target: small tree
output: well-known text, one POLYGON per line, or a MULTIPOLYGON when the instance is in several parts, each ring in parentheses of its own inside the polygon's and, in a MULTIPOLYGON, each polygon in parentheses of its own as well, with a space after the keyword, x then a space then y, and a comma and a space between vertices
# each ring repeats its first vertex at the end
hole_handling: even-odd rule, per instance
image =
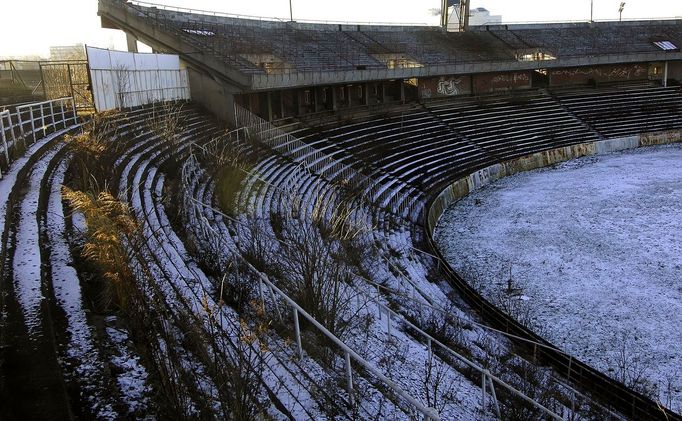
POLYGON ((114 86, 114 94, 117 102, 116 107, 120 110, 126 107, 127 99, 129 94, 130 82, 130 72, 127 66, 120 64, 113 67, 112 72, 114 86))

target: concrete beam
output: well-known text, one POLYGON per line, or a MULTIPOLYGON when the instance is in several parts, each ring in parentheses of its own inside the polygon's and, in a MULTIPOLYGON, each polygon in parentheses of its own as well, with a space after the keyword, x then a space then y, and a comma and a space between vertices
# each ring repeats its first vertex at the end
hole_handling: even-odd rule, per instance
POLYGON ((293 72, 288 74, 274 75, 254 75, 252 86, 253 91, 284 88, 345 83, 352 83, 398 79, 420 78, 453 75, 488 73, 559 68, 587 67, 608 64, 642 63, 655 61, 682 60, 682 52, 662 52, 602 55, 595 57, 566 57, 553 60, 531 61, 513 61, 475 62, 444 65, 427 66, 418 68, 392 69, 375 69, 329 72, 293 72))
POLYGON ((128 13, 124 5, 115 6, 107 2, 99 1, 98 14, 110 25, 122 30, 136 34, 138 38, 144 39, 146 44, 155 49, 180 55, 183 61, 191 65, 202 69, 219 77, 243 90, 251 86, 251 77, 238 71, 208 55, 203 51, 198 50, 181 39, 147 23, 144 18, 133 13, 128 13))

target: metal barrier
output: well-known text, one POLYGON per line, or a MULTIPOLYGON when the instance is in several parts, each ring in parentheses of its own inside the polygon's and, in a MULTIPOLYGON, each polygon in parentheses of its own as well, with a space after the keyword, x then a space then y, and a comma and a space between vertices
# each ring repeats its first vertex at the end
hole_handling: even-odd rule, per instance
MULTIPOLYGON (((77 123, 77 117, 75 103, 71 97, 66 97, 48 101, 18 105, 13 113, 8 109, 0 113, 0 138, 3 150, 2 155, 5 161, 5 165, 9 166, 16 157, 16 149, 20 140, 23 147, 27 147, 27 138, 35 142, 49 133, 61 129, 67 128, 71 123, 77 123), (15 153, 9 154, 12 147, 15 153)), ((3 175, 0 169, 0 177, 3 175)))
MULTIPOLYGON (((251 267, 252 271, 259 277, 259 291, 261 302, 265 305, 265 288, 269 291, 273 305, 277 306, 276 296, 293 309, 293 322, 299 356, 303 357, 303 352, 300 332, 299 315, 303 317, 328 338, 344 352, 346 385, 351 404, 354 404, 353 391, 353 375, 352 362, 355 362, 374 375, 400 397, 406 401, 424 416, 424 420, 440 420, 440 417, 435 409, 427 407, 406 392, 394 382, 383 374, 377 369, 329 331, 275 285, 263 274, 251 267)), ((282 314, 276 306, 279 319, 283 321, 282 314)), ((485 404, 485 388, 483 394, 485 404)), ((494 397, 494 389, 491 390, 494 397)))
MULTIPOLYGON (((487 400, 487 393, 490 393, 490 398, 497 416, 501 419, 501 414, 495 388, 495 383, 510 393, 539 410, 550 418, 562 421, 562 417, 518 390, 476 363, 468 359, 430 335, 414 324, 410 322, 402 316, 378 301, 377 298, 366 292, 353 288, 353 291, 377 305, 380 318, 386 317, 388 339, 392 336, 392 326, 398 322, 415 331, 423 340, 423 344, 427 347, 429 356, 433 356, 433 349, 436 348, 464 364, 481 375, 482 399, 482 408, 486 408, 487 400)), ((195 199, 191 199, 185 203, 194 208, 195 214, 201 214, 201 210, 196 208, 205 208, 231 221, 239 222, 211 206, 195 199)), ((294 328, 296 343, 299 354, 302 358, 302 347, 298 317, 298 305, 286 296, 286 300, 294 309, 294 328)), ((197 218, 204 232, 211 232, 212 227, 203 225, 210 224, 205 218, 197 218)), ((259 292, 264 303, 263 284, 261 283, 259 292)), ((366 279, 362 278, 371 285, 379 288, 381 287, 366 279)), ((268 279, 266 283, 267 289, 271 289, 271 283, 268 279)), ((274 293, 279 291, 270 291, 271 300, 274 300, 274 293)), ((277 310, 278 316, 282 322, 282 313, 277 310)), ((428 306, 435 310, 444 311, 434 306, 428 306)), ((251 268, 261 277, 266 276, 251 268)), ((495 331, 504 335, 505 332, 495 331)), ((480 325, 485 328, 490 329, 486 326, 480 325)))
MULTIPOLYGON (((187 100, 191 99, 188 73, 187 69, 139 69, 122 66, 110 68, 89 68, 93 86, 94 102, 98 112, 116 109, 132 108, 156 102, 187 100)), ((103 51, 92 48, 87 49, 91 56, 95 54, 110 54, 109 50, 103 51)), ((134 53, 127 53, 132 57, 134 53)))
POLYGON ((27 136, 32 136, 34 143, 38 138, 37 133, 42 131, 42 138, 47 134, 47 130, 51 127, 53 131, 57 129, 57 124, 61 124, 65 129, 67 126, 67 121, 72 119, 75 124, 77 121, 77 116, 75 104, 72 97, 66 97, 53 100, 26 104, 17 107, 16 114, 21 135, 25 140, 27 136), (31 132, 27 133, 25 126, 30 124, 31 132), (67 113, 66 108, 69 107, 71 112, 70 117, 67 113), (28 113, 28 119, 23 115, 28 113))

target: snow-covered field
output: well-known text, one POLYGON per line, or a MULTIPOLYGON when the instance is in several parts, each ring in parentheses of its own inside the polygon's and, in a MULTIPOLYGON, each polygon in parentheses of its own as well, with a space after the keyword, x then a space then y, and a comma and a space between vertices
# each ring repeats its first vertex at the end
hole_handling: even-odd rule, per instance
POLYGON ((551 168, 533 171, 506 178, 468 196, 446 211, 436 229, 435 238, 452 267, 492 300, 514 308, 518 314, 558 347, 616 378, 654 391, 663 403, 679 413, 682 408, 682 146, 663 146, 575 160, 551 168), (510 277, 512 290, 508 292, 510 277))

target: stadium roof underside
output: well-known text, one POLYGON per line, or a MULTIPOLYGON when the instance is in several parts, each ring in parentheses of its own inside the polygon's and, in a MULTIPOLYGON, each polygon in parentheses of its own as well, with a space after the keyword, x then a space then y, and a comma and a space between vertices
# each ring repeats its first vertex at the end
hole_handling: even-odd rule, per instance
POLYGON ((191 65, 199 66, 211 74, 244 90, 261 90, 321 84, 505 71, 572 67, 619 63, 635 63, 682 59, 682 20, 506 25, 473 28, 467 32, 447 32, 440 27, 327 24, 248 19, 169 10, 158 7, 146 7, 118 0, 99 0, 99 11, 103 26, 121 29, 160 51, 176 53, 191 65))

